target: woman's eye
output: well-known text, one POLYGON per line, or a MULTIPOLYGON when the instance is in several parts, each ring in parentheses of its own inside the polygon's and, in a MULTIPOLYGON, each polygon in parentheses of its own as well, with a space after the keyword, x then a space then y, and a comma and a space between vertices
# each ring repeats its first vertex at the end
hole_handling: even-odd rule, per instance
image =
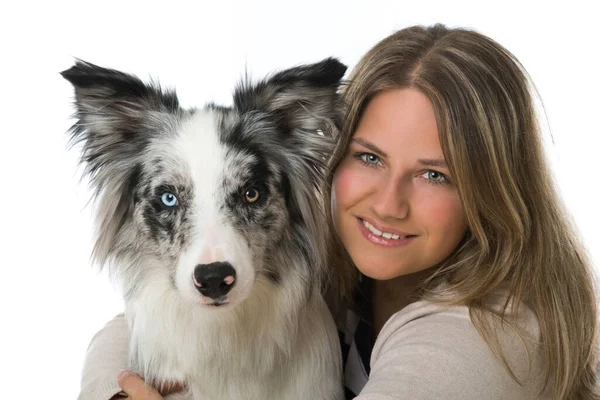
POLYGON ((364 163, 368 165, 376 165, 380 164, 380 160, 379 157, 371 153, 363 153, 359 155, 361 161, 364 163))
POLYGON ((253 188, 246 190, 246 191, 244 195, 244 200, 249 203, 255 203, 260 198, 260 194, 258 190, 257 190, 253 188))
POLYGON ((163 193, 161 196, 161 202, 167 207, 174 207, 178 205, 178 201, 176 196, 174 194, 170 193, 163 193))
POLYGON ((429 181, 430 183, 435 184, 447 183, 447 179, 444 174, 434 170, 427 170, 423 175, 423 177, 429 181))

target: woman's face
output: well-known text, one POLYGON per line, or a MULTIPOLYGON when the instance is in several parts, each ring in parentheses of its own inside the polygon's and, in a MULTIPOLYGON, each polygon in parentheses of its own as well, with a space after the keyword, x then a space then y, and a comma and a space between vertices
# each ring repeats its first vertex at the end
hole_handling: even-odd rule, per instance
POLYGON ((333 182, 333 210, 337 232, 358 269, 365 275, 378 280, 385 280, 424 270, 444 260, 457 247, 468 227, 457 190, 453 183, 442 152, 433 108, 428 98, 415 88, 389 90, 376 95, 367 106, 350 145, 348 152, 336 171, 333 182))

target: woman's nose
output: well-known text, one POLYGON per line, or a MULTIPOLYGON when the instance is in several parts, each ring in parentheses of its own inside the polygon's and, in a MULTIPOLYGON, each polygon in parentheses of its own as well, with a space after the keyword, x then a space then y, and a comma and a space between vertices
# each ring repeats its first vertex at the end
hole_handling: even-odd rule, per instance
POLYGON ((380 186, 376 192, 371 206, 374 213, 381 219, 404 219, 408 217, 410 206, 409 198, 410 194, 410 188, 403 184, 402 180, 397 178, 391 178, 381 182, 380 186))

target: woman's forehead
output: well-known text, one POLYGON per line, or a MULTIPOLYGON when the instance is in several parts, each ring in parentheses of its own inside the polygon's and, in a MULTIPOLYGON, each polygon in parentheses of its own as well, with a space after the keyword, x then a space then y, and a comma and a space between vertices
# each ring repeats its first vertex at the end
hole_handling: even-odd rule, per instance
POLYGON ((411 154, 416 158, 435 159, 444 158, 439 138, 436 119, 432 104, 426 96, 416 89, 408 88, 406 89, 396 89, 380 93, 371 100, 367 106, 352 140, 353 143, 369 148, 375 147, 379 154, 393 156, 401 153, 405 158, 407 153, 411 154))

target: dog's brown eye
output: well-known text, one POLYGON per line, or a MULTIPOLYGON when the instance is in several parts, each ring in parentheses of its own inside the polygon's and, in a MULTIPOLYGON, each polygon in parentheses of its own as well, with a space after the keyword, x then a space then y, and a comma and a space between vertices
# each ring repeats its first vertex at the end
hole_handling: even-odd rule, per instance
POLYGON ((260 196, 259 192, 255 189, 250 189, 245 192, 245 201, 247 201, 249 203, 254 203, 258 200, 260 196))

